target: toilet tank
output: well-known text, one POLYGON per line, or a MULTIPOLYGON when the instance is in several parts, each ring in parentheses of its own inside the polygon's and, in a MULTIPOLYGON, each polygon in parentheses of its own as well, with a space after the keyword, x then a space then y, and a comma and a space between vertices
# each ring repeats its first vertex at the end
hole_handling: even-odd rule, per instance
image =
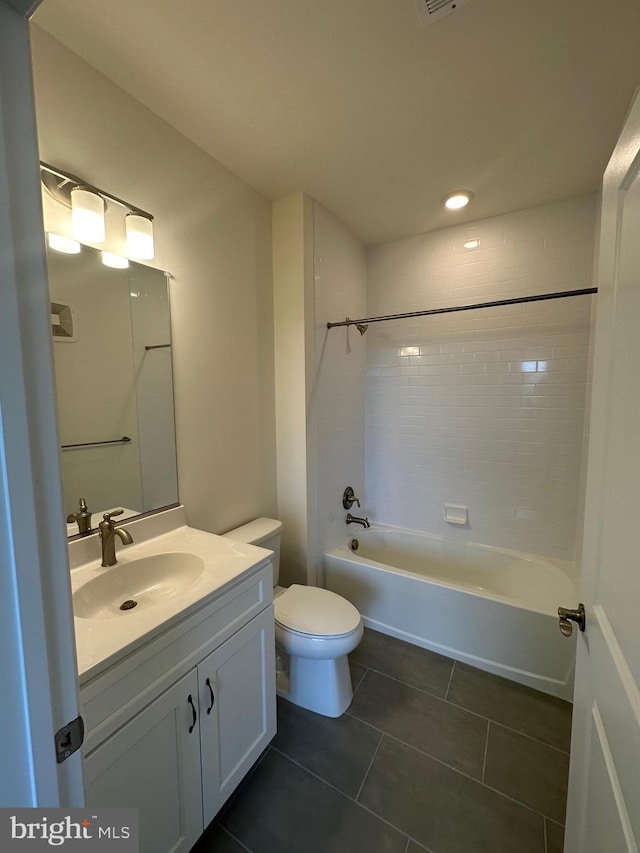
POLYGON ((278 520, 267 518, 258 518, 244 525, 229 531, 222 535, 233 540, 266 548, 274 552, 273 563, 273 586, 277 585, 279 577, 280 555, 280 542, 282 523, 278 520))

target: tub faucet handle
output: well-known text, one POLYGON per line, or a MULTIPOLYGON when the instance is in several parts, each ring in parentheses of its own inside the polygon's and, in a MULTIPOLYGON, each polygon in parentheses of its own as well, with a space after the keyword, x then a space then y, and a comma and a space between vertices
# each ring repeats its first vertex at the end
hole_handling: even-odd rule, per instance
POLYGON ((343 507, 350 510, 354 503, 356 503, 359 509, 361 506, 360 501, 355 495, 353 488, 349 485, 345 490, 343 494, 343 507))

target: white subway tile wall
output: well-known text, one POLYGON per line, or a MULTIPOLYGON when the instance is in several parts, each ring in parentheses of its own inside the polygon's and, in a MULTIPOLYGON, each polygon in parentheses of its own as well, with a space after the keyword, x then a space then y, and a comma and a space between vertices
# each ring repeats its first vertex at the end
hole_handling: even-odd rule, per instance
MULTIPOLYGON (((366 432, 366 494, 369 513, 378 522, 564 559, 575 558, 580 488, 584 459, 585 406, 593 295, 374 324, 367 331, 366 432), (444 503, 469 506, 468 525, 452 525, 444 521, 444 503)), ((368 248, 368 314, 372 316, 592 287, 596 199, 587 196, 368 248), (479 240, 476 249, 464 249, 464 242, 479 240)))
MULTIPOLYGON (((366 255, 364 246, 333 216, 316 203, 314 207, 314 259, 315 281, 316 370, 312 401, 315 407, 317 452, 316 477, 318 525, 318 542, 320 554, 347 538, 348 529, 345 522, 347 512, 342 505, 342 492, 350 484, 362 502, 362 513, 367 512, 364 500, 365 384, 366 370, 366 340, 353 328, 326 329, 326 323, 346 316, 357 317, 366 313, 366 255)), ((353 515, 361 514, 354 506, 353 515)))

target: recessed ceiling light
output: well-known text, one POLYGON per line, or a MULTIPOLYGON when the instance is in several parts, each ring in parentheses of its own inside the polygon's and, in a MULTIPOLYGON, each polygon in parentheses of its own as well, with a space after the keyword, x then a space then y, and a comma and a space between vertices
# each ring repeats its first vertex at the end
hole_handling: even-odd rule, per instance
POLYGON ((474 195, 471 191, 463 190, 459 190, 448 194, 442 199, 442 203, 447 209, 456 210, 463 208, 473 199, 474 195))
POLYGON ((480 244, 480 240, 476 238, 464 242, 463 247, 466 250, 473 250, 479 248, 480 244))

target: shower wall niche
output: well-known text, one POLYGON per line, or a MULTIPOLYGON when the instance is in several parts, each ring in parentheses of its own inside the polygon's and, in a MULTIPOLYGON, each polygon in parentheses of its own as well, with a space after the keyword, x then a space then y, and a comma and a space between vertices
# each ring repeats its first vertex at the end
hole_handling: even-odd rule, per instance
MULTIPOLYGON (((574 559, 580 528, 589 351, 593 295, 371 325, 367 333, 366 426, 366 495, 371 518, 387 524, 569 560, 574 559), (468 524, 452 525, 444 520, 445 502, 469 507, 468 524)), ((368 316, 403 312, 592 287, 596 199, 587 196, 373 247, 368 250, 368 316)))

